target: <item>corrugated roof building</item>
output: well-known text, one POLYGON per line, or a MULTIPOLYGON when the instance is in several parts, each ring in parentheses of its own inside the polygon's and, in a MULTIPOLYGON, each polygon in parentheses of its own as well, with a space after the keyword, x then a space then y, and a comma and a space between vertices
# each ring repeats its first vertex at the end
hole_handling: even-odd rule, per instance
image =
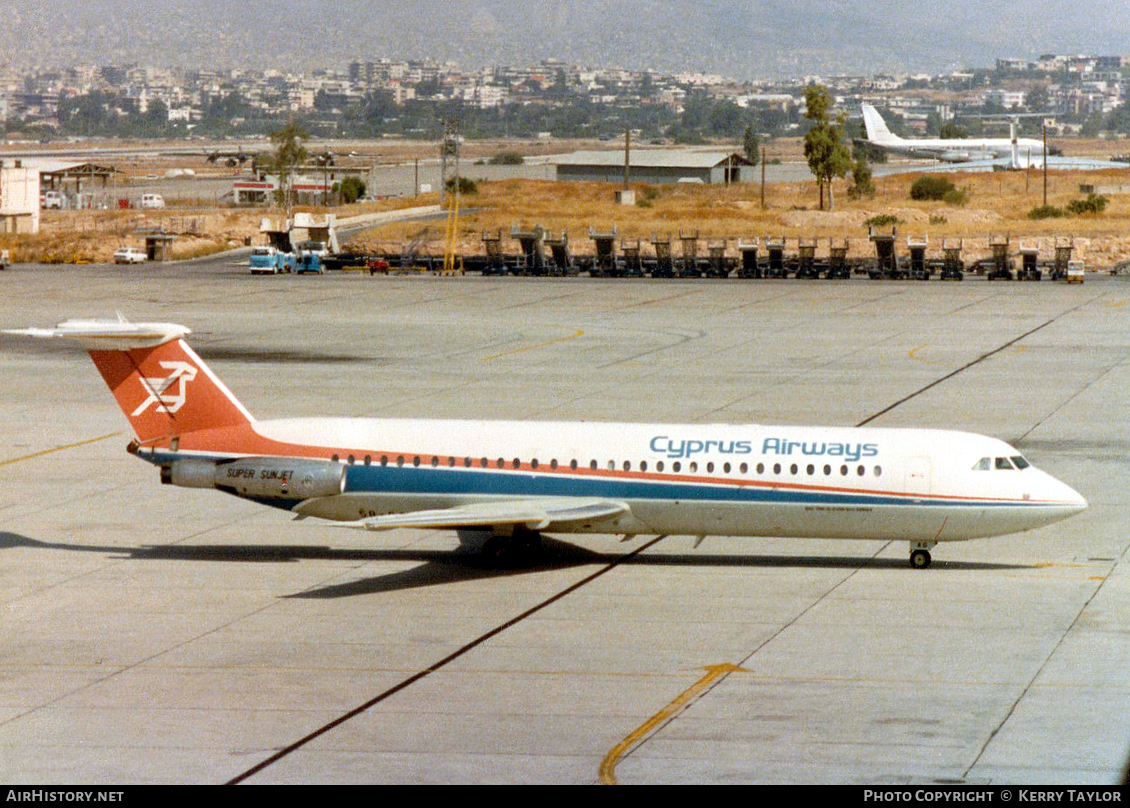
MULTIPOLYGON (((632 149, 629 160, 629 181, 655 184, 685 182, 716 184, 753 181, 753 164, 741 154, 721 151, 699 151, 684 149, 632 149)), ((554 159, 557 180, 622 183, 624 179, 624 150, 608 150, 604 151, 579 151, 554 159)))

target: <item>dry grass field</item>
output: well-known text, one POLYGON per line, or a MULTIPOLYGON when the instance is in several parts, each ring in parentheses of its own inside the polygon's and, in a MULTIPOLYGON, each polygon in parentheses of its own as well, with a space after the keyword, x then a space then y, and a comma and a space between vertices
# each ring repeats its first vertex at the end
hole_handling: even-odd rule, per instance
MULTIPOLYGON (((876 196, 853 201, 847 197, 848 182, 836 182, 834 210, 820 211, 817 187, 811 182, 767 185, 764 209, 758 183, 727 187, 694 185, 635 186, 637 204, 623 207, 614 202, 614 187, 606 184, 517 180, 480 184, 477 193, 462 196, 459 220, 459 250, 465 254, 482 253, 481 233, 502 230, 506 239, 512 227, 529 228, 538 225, 550 232, 568 231, 575 254, 591 252, 590 227, 604 232, 614 226, 622 239, 649 241, 654 234, 668 234, 676 240, 681 232, 697 231, 701 239, 725 239, 735 256, 738 238, 774 236, 817 237, 824 248, 830 240, 849 240, 851 256, 870 255, 867 220, 880 216, 895 216, 899 236, 925 236, 939 249, 944 238, 962 238, 967 258, 985 257, 990 236, 1008 234, 1014 242, 1038 240, 1049 258, 1056 237, 1073 237, 1081 255, 1092 266, 1108 266, 1130 259, 1130 194, 1110 194, 1104 213, 1042 220, 1028 219, 1028 212, 1043 204, 1042 173, 1001 172, 945 175, 968 197, 964 205, 911 201, 909 188, 919 174, 901 174, 875 179, 876 196)), ((1124 185, 1130 190, 1130 172, 1049 172, 1048 204, 1060 208, 1083 196, 1079 184, 1124 185)), ((442 253, 443 224, 423 226, 407 223, 388 227, 355 240, 358 249, 397 251, 403 241, 423 235, 430 236, 433 250, 442 253)))

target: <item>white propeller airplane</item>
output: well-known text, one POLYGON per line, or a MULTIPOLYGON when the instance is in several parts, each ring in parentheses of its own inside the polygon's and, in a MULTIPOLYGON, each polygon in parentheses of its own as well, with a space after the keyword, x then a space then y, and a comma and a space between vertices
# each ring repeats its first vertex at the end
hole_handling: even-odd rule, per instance
POLYGON ((317 418, 255 420, 185 341, 187 327, 168 323, 131 323, 120 320, 68 320, 52 328, 15 329, 4 333, 77 340, 86 347, 135 432, 128 451, 158 466, 163 484, 218 490, 307 517, 347 522, 366 529, 451 528, 469 541, 469 531, 491 531, 483 552, 499 558, 535 547, 541 532, 758 536, 909 541, 911 566, 925 568, 937 543, 1003 535, 1041 527, 1081 512, 1088 504, 1074 489, 1032 466, 1018 451, 998 439, 969 433, 937 430, 868 428, 317 418))

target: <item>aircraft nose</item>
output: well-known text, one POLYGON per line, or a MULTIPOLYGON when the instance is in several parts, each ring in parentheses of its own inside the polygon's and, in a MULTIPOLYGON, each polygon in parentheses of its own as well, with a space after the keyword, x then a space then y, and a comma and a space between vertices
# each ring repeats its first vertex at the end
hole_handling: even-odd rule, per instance
POLYGON ((1068 510, 1071 515, 1084 511, 1088 506, 1088 502, 1077 490, 1048 474, 1048 482, 1049 486, 1048 499, 1063 503, 1063 507, 1068 510))

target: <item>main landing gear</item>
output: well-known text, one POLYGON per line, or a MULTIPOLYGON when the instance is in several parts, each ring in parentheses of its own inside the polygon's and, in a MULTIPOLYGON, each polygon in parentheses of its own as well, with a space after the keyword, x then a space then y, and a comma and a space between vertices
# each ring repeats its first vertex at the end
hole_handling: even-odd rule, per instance
POLYGON ((924 569, 930 566, 932 560, 930 550, 937 544, 934 542, 911 542, 909 560, 912 567, 916 569, 924 569))
POLYGON ((542 537, 539 532, 517 525, 510 532, 483 530, 459 530, 458 535, 461 547, 472 552, 476 552, 484 565, 495 568, 519 567, 533 562, 542 550, 542 537))

